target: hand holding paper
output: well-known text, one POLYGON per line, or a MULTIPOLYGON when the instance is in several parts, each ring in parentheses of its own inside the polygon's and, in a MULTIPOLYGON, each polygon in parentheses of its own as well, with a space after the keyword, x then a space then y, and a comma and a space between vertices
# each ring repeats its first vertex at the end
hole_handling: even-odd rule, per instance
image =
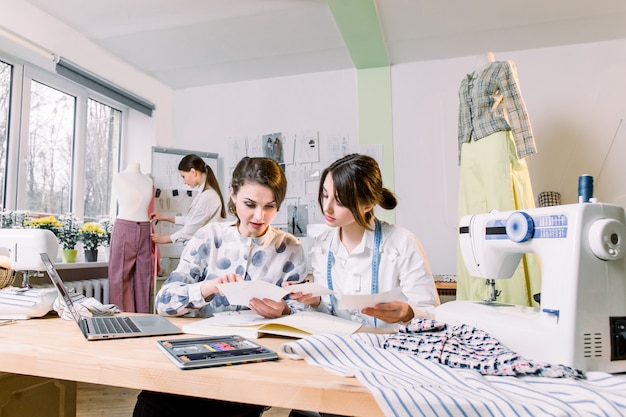
POLYGON ((303 283, 297 284, 287 286, 283 288, 290 293, 295 292, 300 292, 303 294, 311 294, 312 297, 315 297, 334 293, 335 292, 324 286, 319 285, 311 282, 307 282, 303 283))
POLYGON ((305 294, 311 293, 315 296, 333 293, 325 287, 312 283, 306 283, 291 285, 286 287, 282 287, 263 281, 240 281, 238 282, 233 282, 217 284, 218 289, 226 296, 231 305, 237 305, 248 306, 251 298, 268 299, 275 301, 279 301, 292 292, 301 292, 305 294))
POLYGON ((375 294, 353 295, 342 295, 338 307, 341 309, 352 310, 356 309, 360 310, 367 307, 374 307, 376 304, 406 299, 403 295, 400 287, 396 287, 389 291, 375 294))

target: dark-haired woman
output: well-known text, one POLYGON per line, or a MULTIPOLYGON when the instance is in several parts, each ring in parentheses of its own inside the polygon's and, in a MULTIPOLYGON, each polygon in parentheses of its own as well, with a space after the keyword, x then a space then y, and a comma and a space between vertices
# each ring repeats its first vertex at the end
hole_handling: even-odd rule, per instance
POLYGON ((150 234, 152 241, 156 243, 171 243, 179 241, 187 242, 199 228, 212 221, 220 221, 226 218, 226 214, 223 197, 216 177, 210 166, 199 156, 192 154, 185 156, 178 165, 178 170, 183 180, 184 184, 193 189, 202 187, 202 191, 195 197, 186 215, 182 216, 173 216, 160 214, 155 212, 150 214, 150 220, 167 221, 184 227, 168 236, 155 233, 150 234))
POLYGON ((312 297, 308 294, 292 293, 291 297, 315 309, 360 322, 367 327, 387 327, 419 317, 432 318, 434 308, 440 303, 427 257, 419 241, 413 233, 403 228, 377 219, 374 213, 375 206, 390 210, 396 207, 397 199, 391 191, 383 186, 381 173, 377 162, 371 157, 353 153, 336 161, 323 171, 320 181, 318 201, 326 222, 330 228, 315 239, 310 254, 315 282, 328 287, 335 292, 332 296, 312 297), (341 310, 338 305, 342 295, 373 294, 389 291, 397 287, 401 288, 401 295, 397 300, 376 304, 360 310, 341 310))

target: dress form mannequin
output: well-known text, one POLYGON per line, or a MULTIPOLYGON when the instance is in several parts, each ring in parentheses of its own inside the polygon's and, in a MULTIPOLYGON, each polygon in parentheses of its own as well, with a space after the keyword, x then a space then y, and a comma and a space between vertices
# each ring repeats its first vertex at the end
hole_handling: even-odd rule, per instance
POLYGON ((117 218, 134 221, 149 221, 149 212, 148 208, 152 198, 152 180, 146 175, 141 172, 140 163, 130 163, 127 168, 114 176, 112 186, 113 195, 118 204, 118 213, 117 218))
MULTIPOLYGON (((476 56, 477 67, 463 79, 459 88, 459 131, 458 138, 460 171, 458 220, 463 216, 497 210, 503 211, 530 208, 535 206, 530 177, 525 158, 537 152, 529 118, 519 85, 515 63, 511 61, 495 61, 493 52, 476 56)), ((517 270, 510 279, 496 281, 496 289, 500 294, 497 301, 511 304, 540 307, 534 296, 541 290, 541 269, 536 253, 524 254, 517 270)), ((482 280, 469 276, 459 249, 457 249, 457 300, 484 300, 491 298, 490 289, 482 280)))
POLYGON ((487 53, 478 55, 477 54, 476 61, 476 67, 475 72, 480 71, 486 68, 494 62, 495 62, 495 58, 494 53, 490 52, 487 53))
POLYGON ((149 210, 153 194, 153 183, 150 177, 142 173, 138 163, 130 163, 125 170, 120 172, 113 177, 112 188, 112 205, 118 204, 118 214, 115 220, 110 244, 109 273, 109 286, 110 302, 117 305, 122 311, 145 313, 149 312, 149 294, 153 277, 152 262, 152 246, 150 238, 151 226, 149 218, 149 210))

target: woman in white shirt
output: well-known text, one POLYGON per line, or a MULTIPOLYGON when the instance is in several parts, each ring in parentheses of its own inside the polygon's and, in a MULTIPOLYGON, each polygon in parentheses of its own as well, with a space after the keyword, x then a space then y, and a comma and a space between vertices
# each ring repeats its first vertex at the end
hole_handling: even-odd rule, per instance
POLYGON ((203 186, 202 191, 194 198, 186 216, 170 216, 154 212, 150 214, 150 220, 167 221, 184 227, 168 236, 155 233, 151 234, 152 241, 156 243, 172 243, 178 241, 188 241, 199 228, 212 221, 220 221, 227 217, 222 194, 216 177, 210 166, 206 164, 202 158, 194 154, 184 156, 177 167, 185 185, 193 189, 203 186))
POLYGON ((416 317, 432 318, 434 309, 440 302, 427 258, 420 243, 414 234, 404 228, 381 221, 375 217, 374 209, 377 205, 384 209, 394 209, 398 201, 393 193, 383 186, 379 166, 373 158, 357 153, 340 158, 323 171, 320 181, 318 200, 329 229, 316 238, 311 249, 311 261, 315 282, 328 287, 335 292, 332 296, 313 297, 309 294, 292 293, 291 297, 315 309, 360 322, 366 327, 389 327, 398 322, 407 322, 416 317), (342 310, 337 307, 343 294, 371 294, 385 292, 397 287, 401 288, 402 298, 395 301, 374 305, 360 310, 342 310))

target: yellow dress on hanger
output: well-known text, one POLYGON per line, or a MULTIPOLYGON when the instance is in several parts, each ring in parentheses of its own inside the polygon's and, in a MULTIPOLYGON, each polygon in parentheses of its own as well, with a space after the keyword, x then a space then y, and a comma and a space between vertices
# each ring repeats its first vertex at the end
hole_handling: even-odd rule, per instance
MULTIPOLYGON (((511 61, 501 62, 497 61, 470 74, 463 81, 459 90, 460 103, 459 114, 459 133, 458 137, 460 168, 458 221, 465 215, 487 213, 493 210, 508 211, 535 207, 535 203, 528 168, 524 158, 536 152, 534 138, 517 80, 515 65, 511 61)), ((539 307, 533 296, 541 291, 541 271, 539 257, 534 254, 525 254, 512 278, 496 280, 496 290, 500 292, 497 302, 539 307)), ((491 297, 491 287, 482 279, 470 276, 457 246, 457 300, 485 300, 491 297)))

